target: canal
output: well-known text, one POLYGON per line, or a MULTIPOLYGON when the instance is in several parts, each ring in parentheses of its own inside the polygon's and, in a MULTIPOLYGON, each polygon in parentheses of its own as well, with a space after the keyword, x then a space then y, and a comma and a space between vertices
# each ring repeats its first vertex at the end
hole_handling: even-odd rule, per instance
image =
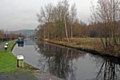
POLYGON ((25 43, 24 47, 19 47, 18 48, 17 43, 12 51, 15 56, 20 55, 24 55, 25 58, 24 61, 29 64, 44 71, 44 72, 48 72, 56 76, 65 80, 120 80, 120 61, 116 60, 118 59, 107 57, 103 57, 95 55, 93 55, 89 53, 77 50, 64 47, 63 47, 56 45, 45 42, 37 41, 37 42, 30 40, 26 40, 25 43))

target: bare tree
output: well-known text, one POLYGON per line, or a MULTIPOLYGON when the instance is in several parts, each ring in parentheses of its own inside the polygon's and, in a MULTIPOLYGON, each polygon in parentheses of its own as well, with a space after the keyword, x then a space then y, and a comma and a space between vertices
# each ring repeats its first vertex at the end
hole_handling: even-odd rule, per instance
POLYGON ((41 24, 45 24, 47 27, 47 29, 45 30, 48 30, 43 32, 48 34, 47 35, 48 39, 50 34, 48 33, 50 33, 49 28, 49 26, 52 21, 52 15, 53 5, 51 3, 46 6, 44 7, 46 8, 41 7, 40 14, 37 14, 38 18, 38 20, 41 24))
POLYGON ((70 17, 70 21, 71 31, 71 39, 73 36, 73 26, 76 20, 76 16, 77 12, 76 13, 77 8, 76 10, 76 5, 74 3, 71 8, 70 15, 71 13, 70 17))
POLYGON ((62 0, 61 2, 60 0, 56 6, 51 5, 53 4, 48 4, 48 5, 44 7, 46 8, 41 7, 40 13, 36 16, 38 16, 38 20, 42 26, 43 24, 47 27, 45 27, 43 33, 44 31, 45 38, 49 38, 53 37, 51 38, 55 37, 54 38, 63 40, 65 37, 69 43, 69 36, 70 34, 72 38, 73 34, 73 30, 72 32, 73 23, 75 22, 76 16, 76 12, 75 3, 71 8, 71 14, 69 10, 69 5, 68 0, 62 0), (70 21, 72 25, 71 24, 71 28, 68 26, 69 24, 70 21), (71 29, 71 33, 67 30, 70 30, 71 29))
POLYGON ((65 30, 67 41, 69 42, 68 32, 67 27, 67 21, 69 14, 69 5, 67 0, 64 0, 63 3, 63 8, 64 14, 64 18, 65 30))
POLYGON ((117 29, 118 31, 118 26, 116 24, 120 16, 119 17, 120 9, 120 1, 118 0, 98 0, 98 4, 94 10, 93 14, 95 22, 98 24, 99 28, 98 33, 99 31, 101 41, 105 50, 112 49, 110 50, 114 51, 116 46, 118 45, 117 41, 116 32, 118 32, 117 29))

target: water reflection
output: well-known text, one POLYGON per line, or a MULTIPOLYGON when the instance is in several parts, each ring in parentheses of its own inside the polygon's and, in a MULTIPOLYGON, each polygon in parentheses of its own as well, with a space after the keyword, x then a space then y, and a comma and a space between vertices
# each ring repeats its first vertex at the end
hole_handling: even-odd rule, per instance
POLYGON ((36 44, 33 40, 29 40, 25 39, 25 45, 36 45, 36 44))
POLYGON ((39 53, 43 54, 44 58, 40 59, 39 61, 42 66, 43 64, 43 70, 44 70, 51 73, 57 76, 57 77, 64 78, 66 80, 76 80, 75 77, 76 65, 75 67, 73 62, 74 58, 76 61, 80 56, 84 56, 86 54, 83 52, 77 51, 72 49, 66 48, 62 48, 64 47, 59 48, 58 46, 54 45, 50 45, 46 43, 39 43, 38 46, 41 50, 40 50, 41 52, 39 53), (45 69, 47 65, 47 69, 45 70, 44 67, 45 69), (45 61, 44 63, 42 62, 45 61))
MULTIPOLYGON (((72 49, 66 48, 61 47, 61 48, 55 45, 51 45, 46 43, 38 43, 38 47, 41 49, 40 52, 45 58, 43 59, 42 57, 39 61, 42 66, 43 64, 43 70, 44 70, 53 74, 61 78, 64 78, 66 80, 76 80, 76 74, 79 75, 75 72, 78 70, 78 66, 77 68, 76 63, 72 63, 75 61, 73 60, 78 60, 81 56, 83 59, 85 55, 86 57, 86 53, 85 52, 77 51, 72 49), (44 60, 44 64, 43 62, 44 60), (47 65, 47 69, 46 67, 47 65)), ((87 78, 89 79, 94 80, 119 80, 120 78, 119 76, 120 72, 120 68, 119 61, 114 58, 115 59, 111 58, 101 57, 100 56, 90 55, 89 58, 91 58, 94 63, 95 61, 94 65, 96 70, 93 70, 94 74, 95 75, 91 78, 87 78)))
POLYGON ((98 74, 97 72, 96 79, 94 80, 120 80, 120 76, 119 78, 120 72, 120 64, 119 60, 118 60, 115 58, 110 58, 102 57, 102 59, 96 59, 96 62, 100 68, 99 69, 98 74))
POLYGON ((15 47, 13 50, 14 55, 21 54, 25 56, 25 61, 30 64, 38 68, 44 70, 42 71, 48 72, 58 77, 62 78, 66 80, 120 80, 120 76, 119 78, 120 72, 120 60, 118 60, 115 58, 106 57, 93 55, 92 54, 80 51, 68 48, 66 48, 51 44, 44 42, 36 42, 36 44, 32 41, 25 41, 25 47, 21 48, 20 48, 16 46, 15 47))

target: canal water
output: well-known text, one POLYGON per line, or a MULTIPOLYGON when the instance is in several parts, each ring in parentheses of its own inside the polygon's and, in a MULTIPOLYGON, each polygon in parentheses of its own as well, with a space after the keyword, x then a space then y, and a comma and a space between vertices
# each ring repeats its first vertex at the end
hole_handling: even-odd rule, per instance
POLYGON ((103 57, 95 55, 93 55, 89 53, 77 50, 64 47, 63 47, 56 45, 44 42, 38 41, 37 42, 30 40, 26 40, 25 43, 24 47, 18 47, 17 43, 12 51, 15 56, 20 55, 24 55, 25 58, 24 61, 33 66, 37 68, 41 69, 45 72, 48 72, 56 76, 65 80, 120 80, 120 61, 116 60, 118 59, 107 57, 103 57))

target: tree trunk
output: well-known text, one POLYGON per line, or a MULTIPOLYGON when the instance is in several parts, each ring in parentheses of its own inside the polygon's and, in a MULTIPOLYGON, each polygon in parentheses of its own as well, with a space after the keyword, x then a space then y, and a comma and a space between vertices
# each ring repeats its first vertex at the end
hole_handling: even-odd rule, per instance
MULTIPOLYGON (((68 32, 66 22, 66 16, 64 16, 65 28, 66 38, 69 43, 68 32)), ((66 14, 65 13, 65 15, 66 15, 66 14)))

